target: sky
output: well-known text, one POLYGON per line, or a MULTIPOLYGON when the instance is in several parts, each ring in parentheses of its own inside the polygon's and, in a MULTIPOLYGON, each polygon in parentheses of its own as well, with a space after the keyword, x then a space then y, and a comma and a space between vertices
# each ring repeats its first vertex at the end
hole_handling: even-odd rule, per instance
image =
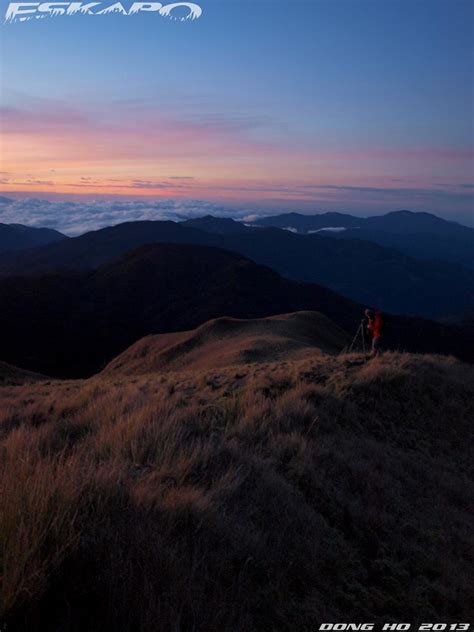
MULTIPOLYGON (((197 0, 203 14, 196 20, 177 21, 155 13, 58 16, 0 25, 0 129, 1 135, 0 190, 4 196, 23 199, 21 221, 41 223, 41 208, 53 208, 62 215, 70 208, 120 208, 125 222, 137 207, 187 209, 224 209, 242 214, 288 211, 319 212, 335 210, 367 215, 402 209, 431 212, 472 226, 473 192, 473 44, 474 4, 469 0, 197 0)), ((0 0, 3 18, 8 2, 0 0)), ((114 3, 110 0, 98 6, 95 11, 114 3)), ((178 8, 170 15, 183 16, 178 8)))

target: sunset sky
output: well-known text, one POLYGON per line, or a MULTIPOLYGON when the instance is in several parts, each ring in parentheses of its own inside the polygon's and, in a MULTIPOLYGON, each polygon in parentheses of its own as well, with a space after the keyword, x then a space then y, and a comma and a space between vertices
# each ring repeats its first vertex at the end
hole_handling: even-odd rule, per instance
MULTIPOLYGON (((472 115, 473 63, 472 59, 473 3, 468 0, 348 0, 251 0, 197 0, 204 13, 198 21, 176 22, 155 14, 56 17, 1 25, 1 151, 0 178, 2 194, 11 197, 44 197, 54 201, 164 199, 192 199, 263 212, 278 210, 324 211, 336 210, 368 214, 404 208, 428 211, 469 224, 473 199, 472 115)), ((8 3, 2 0, 2 19, 8 3)))

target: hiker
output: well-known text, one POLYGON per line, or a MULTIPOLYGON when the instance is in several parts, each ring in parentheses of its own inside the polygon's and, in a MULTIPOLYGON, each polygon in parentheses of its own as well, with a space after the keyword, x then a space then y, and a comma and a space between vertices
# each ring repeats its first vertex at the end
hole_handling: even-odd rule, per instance
POLYGON ((365 314, 367 318, 367 329, 372 339, 371 356, 374 357, 381 354, 383 347, 384 323, 383 315, 379 310, 375 311, 371 309, 366 309, 365 314))

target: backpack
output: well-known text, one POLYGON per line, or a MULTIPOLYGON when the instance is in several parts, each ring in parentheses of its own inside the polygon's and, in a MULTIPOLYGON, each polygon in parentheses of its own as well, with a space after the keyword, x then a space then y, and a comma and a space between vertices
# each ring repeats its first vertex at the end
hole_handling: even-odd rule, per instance
POLYGON ((380 311, 375 312, 374 327, 376 331, 377 331, 379 335, 385 335, 386 333, 387 327, 386 318, 384 314, 380 311))

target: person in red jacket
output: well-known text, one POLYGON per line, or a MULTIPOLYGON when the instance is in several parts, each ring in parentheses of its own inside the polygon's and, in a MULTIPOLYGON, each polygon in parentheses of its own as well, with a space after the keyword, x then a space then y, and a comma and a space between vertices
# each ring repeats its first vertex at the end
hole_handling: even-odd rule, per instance
POLYGON ((367 317, 367 329, 372 339, 371 355, 376 356, 381 354, 383 347, 384 323, 383 315, 380 311, 376 311, 369 309, 364 312, 367 317))

